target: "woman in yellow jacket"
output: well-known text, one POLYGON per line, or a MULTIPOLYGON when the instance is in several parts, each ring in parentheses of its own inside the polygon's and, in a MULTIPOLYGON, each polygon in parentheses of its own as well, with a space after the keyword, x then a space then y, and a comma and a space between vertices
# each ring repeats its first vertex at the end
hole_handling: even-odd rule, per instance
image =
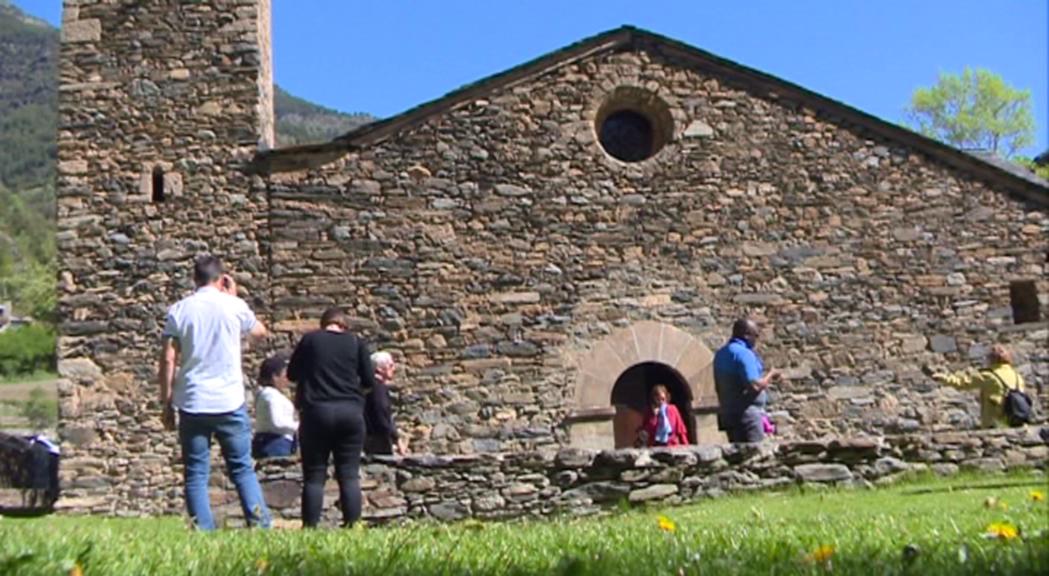
POLYGON ((1017 389, 1024 392, 1024 382, 1022 376, 1013 367, 1011 354, 1004 346, 994 345, 989 354, 989 366, 982 370, 967 369, 956 373, 937 373, 932 376, 940 382, 949 386, 961 389, 978 389, 980 394, 981 427, 985 428, 1008 427, 1003 407, 1003 401, 1009 389, 1017 389))

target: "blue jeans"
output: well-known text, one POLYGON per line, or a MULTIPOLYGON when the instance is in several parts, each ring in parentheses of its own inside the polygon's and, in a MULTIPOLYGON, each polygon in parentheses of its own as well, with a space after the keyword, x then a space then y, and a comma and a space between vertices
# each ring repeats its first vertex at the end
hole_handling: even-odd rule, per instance
POLYGON ((270 433, 256 433, 252 442, 252 454, 254 458, 259 459, 290 456, 295 454, 297 450, 297 443, 283 435, 270 433))
POLYGON ((210 451, 212 435, 218 440, 226 465, 228 476, 236 487, 243 512, 248 525, 268 528, 271 523, 271 518, 255 473, 251 456, 251 425, 246 405, 232 412, 220 414, 194 414, 180 411, 179 432, 184 468, 185 496, 188 513, 199 530, 215 530, 215 525, 211 510, 208 489, 210 470, 210 451))

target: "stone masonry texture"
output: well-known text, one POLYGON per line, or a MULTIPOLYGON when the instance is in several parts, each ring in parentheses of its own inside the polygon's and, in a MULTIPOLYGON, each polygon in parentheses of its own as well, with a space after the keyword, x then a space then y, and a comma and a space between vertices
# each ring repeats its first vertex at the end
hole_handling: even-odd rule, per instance
POLYGON ((256 0, 142 1, 68 0, 65 4, 61 64, 58 180, 60 357, 60 432, 64 450, 64 490, 70 496, 98 498, 100 510, 159 510, 164 499, 180 493, 181 471, 171 465, 178 457, 174 433, 164 432, 157 413, 156 357, 165 308, 192 289, 190 262, 197 253, 214 252, 231 262, 249 303, 263 310, 268 268, 264 252, 268 227, 264 192, 239 168, 250 161, 266 138, 259 108, 259 80, 267 52, 257 39, 259 4, 256 0), (154 169, 164 182, 165 202, 153 202, 154 169))
MULTIPOLYGON (((706 445, 672 449, 595 451, 568 447, 555 452, 528 452, 439 456, 376 457, 365 462, 362 470, 363 518, 372 523, 421 519, 456 520, 465 518, 500 519, 562 515, 588 515, 617 510, 624 502, 664 506, 726 495, 735 492, 800 486, 804 489, 818 489, 829 485, 862 488, 892 483, 908 475, 925 472, 948 476, 963 471, 1000 472, 1018 470, 1046 470, 1049 448, 1036 430, 976 431, 740 445, 706 445)), ((301 464, 296 458, 263 460, 257 466, 266 499, 277 519, 300 520, 301 464)), ((218 478, 211 489, 212 503, 223 523, 231 526, 244 525, 235 490, 227 480, 218 478)), ((332 478, 325 487, 325 520, 331 525, 339 525, 338 490, 332 478)))
MULTIPOLYGON (((1008 291, 1013 280, 1035 280, 1043 319, 1049 317, 1046 204, 1018 198, 897 142, 882 140, 823 111, 739 84, 657 45, 598 52, 499 87, 312 169, 253 172, 248 165, 273 139, 264 86, 269 70, 268 2, 252 0, 158 0, 131 2, 67 1, 61 70, 59 184, 61 429, 68 508, 110 513, 160 513, 180 510, 181 472, 174 433, 163 432, 156 403, 155 360, 164 310, 190 290, 189 265, 198 253, 212 252, 226 259, 258 314, 278 335, 246 357, 246 375, 266 353, 289 348, 329 305, 343 305, 375 348, 391 350, 401 363, 395 415, 415 450, 492 464, 538 457, 573 444, 574 413, 611 407, 611 390, 625 358, 669 364, 688 381, 696 405, 710 405, 709 353, 724 344, 733 319, 751 313, 766 324, 761 350, 768 365, 784 369, 789 379, 774 390, 770 409, 785 442, 968 430, 979 424, 975 394, 943 388, 922 373, 923 366, 956 368, 979 363, 995 341, 1008 345, 1035 396, 1049 375, 1046 352, 1049 323, 1013 324, 1008 291), (609 97, 624 90, 647 93, 666 110, 659 124, 672 137, 652 158, 628 164, 609 157, 596 139, 595 118, 609 97), (157 203, 152 196, 158 167, 167 198, 157 203), (629 353, 617 348, 624 332, 635 335, 629 353)), ((502 508, 507 498, 527 500, 556 484, 539 462, 536 479, 460 506, 450 502, 426 514, 448 518, 502 508)), ((621 494, 640 501, 696 492, 670 478, 621 494)), ((857 473, 832 467, 795 472, 819 480, 857 473)), ((399 493, 383 508, 416 514, 411 498, 399 493)), ((724 438, 702 427, 699 441, 719 445, 724 438)), ((612 433, 611 415, 585 425, 612 433)))

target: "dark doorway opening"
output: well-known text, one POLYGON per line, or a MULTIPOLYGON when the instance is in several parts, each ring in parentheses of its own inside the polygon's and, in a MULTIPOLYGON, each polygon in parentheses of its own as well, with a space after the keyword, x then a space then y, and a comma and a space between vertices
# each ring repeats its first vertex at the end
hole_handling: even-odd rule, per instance
MULTIPOLYGON (((630 367, 619 376, 612 389, 611 403, 618 408, 629 408, 644 416, 650 408, 649 398, 652 388, 659 383, 665 385, 671 394, 671 403, 676 406, 686 424, 690 444, 696 444, 695 424, 691 408, 693 399, 688 384, 678 371, 668 365, 657 362, 643 362, 630 367)), ((616 438, 634 434, 635 430, 614 430, 616 438)), ((613 426, 636 426, 633 422, 617 420, 613 426)))

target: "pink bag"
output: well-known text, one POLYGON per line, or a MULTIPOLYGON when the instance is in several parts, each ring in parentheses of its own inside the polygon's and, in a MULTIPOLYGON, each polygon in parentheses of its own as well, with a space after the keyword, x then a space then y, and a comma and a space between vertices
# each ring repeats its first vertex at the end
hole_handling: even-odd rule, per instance
POLYGON ((774 435, 776 431, 776 427, 772 422, 767 414, 763 414, 762 419, 762 423, 764 434, 769 435, 774 435))

